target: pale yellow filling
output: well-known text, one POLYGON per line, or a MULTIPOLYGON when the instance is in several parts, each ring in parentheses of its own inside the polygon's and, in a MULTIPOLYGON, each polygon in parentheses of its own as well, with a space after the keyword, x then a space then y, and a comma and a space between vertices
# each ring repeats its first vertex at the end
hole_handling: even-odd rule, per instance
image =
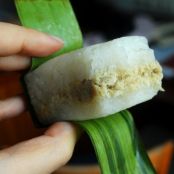
POLYGON ((112 68, 105 70, 107 71, 98 72, 93 80, 92 80, 96 90, 98 96, 107 97, 117 96, 124 95, 133 91, 141 89, 143 87, 150 87, 156 89, 163 90, 161 86, 161 81, 163 76, 161 67, 158 62, 154 61, 154 62, 144 65, 136 67, 138 68, 130 69, 128 66, 128 69, 116 69, 112 68))
POLYGON ((109 68, 95 73, 92 78, 86 79, 81 80, 83 81, 76 81, 71 83, 68 88, 62 89, 61 91, 57 91, 56 95, 52 96, 52 101, 59 101, 59 103, 64 103, 65 101, 69 102, 70 101, 84 103, 89 103, 97 101, 100 97, 126 96, 126 95, 136 91, 137 90, 142 90, 150 88, 156 91, 161 90, 163 90, 161 86, 161 81, 163 76, 161 67, 158 62, 155 61, 148 64, 140 66, 137 66, 137 68, 132 68, 128 67, 127 69, 123 68, 109 68))

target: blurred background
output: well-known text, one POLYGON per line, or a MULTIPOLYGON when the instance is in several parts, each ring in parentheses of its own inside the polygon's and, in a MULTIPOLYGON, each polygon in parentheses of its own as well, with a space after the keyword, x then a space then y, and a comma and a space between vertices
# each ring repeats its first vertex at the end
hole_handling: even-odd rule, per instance
MULTIPOLYGON (((150 152, 155 152, 155 156, 159 152, 163 153, 161 159, 160 156, 155 164, 158 169, 158 174, 170 174, 174 173, 173 147, 174 129, 173 121, 174 111, 174 30, 174 1, 170 0, 89 0, 71 0, 74 9, 84 36, 85 46, 106 41, 123 36, 134 35, 139 35, 146 36, 148 39, 150 47, 154 49, 156 57, 163 67, 164 78, 163 81, 163 87, 166 91, 161 93, 152 100, 139 105, 130 109, 130 110, 133 115, 139 132, 146 149, 150 152), (162 165, 163 169, 160 168, 162 165)), ((21 141, 40 135, 44 130, 35 128, 28 113, 25 113, 19 117, 0 122, 0 148, 7 147, 21 141)), ((20 85, 21 72, 5 73, 7 72, 0 72, 0 100, 21 93, 22 89, 20 85)), ((77 143, 76 149, 70 164, 94 164, 97 162, 95 156, 92 146, 86 134, 77 143)), ((19 24, 18 17, 12 0, 0 0, 0 21, 1 21, 19 24)))

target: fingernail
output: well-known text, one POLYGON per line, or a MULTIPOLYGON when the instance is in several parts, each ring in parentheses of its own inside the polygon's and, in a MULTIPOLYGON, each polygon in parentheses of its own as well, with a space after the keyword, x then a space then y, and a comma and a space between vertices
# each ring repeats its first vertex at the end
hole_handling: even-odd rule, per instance
POLYGON ((60 129, 64 131, 68 131, 66 132, 72 131, 73 128, 74 130, 74 126, 71 124, 67 122, 62 122, 60 123, 59 123, 61 128, 60 129))
POLYGON ((46 130, 46 134, 52 136, 56 137, 54 136, 60 136, 61 133, 65 134, 63 133, 67 132, 71 132, 76 130, 75 129, 73 125, 69 123, 65 122, 60 122, 62 123, 56 123, 52 126, 51 127, 47 132, 46 130))
POLYGON ((63 45, 64 44, 63 40, 56 36, 49 36, 51 39, 57 42, 59 42, 59 44, 63 45))

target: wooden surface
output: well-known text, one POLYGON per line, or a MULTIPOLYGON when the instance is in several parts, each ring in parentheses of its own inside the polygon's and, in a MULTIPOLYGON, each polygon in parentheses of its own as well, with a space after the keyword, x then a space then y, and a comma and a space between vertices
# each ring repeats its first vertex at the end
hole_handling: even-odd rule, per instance
POLYGON ((56 172, 52 173, 55 174, 100 174, 100 170, 98 166, 96 165, 87 166, 89 165, 85 166, 70 166, 64 167, 60 169, 56 172))

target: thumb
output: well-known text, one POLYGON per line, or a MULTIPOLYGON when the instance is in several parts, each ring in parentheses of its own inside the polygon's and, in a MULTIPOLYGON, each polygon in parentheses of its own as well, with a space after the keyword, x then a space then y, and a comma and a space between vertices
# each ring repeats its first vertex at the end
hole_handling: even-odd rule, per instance
POLYGON ((65 164, 70 158, 72 154, 75 145, 76 139, 76 130, 74 126, 69 123, 55 123, 43 136, 29 140, 30 141, 23 142, 0 152, 0 173, 7 173, 20 174, 18 173, 27 174, 49 174, 56 170, 58 168, 65 164))

